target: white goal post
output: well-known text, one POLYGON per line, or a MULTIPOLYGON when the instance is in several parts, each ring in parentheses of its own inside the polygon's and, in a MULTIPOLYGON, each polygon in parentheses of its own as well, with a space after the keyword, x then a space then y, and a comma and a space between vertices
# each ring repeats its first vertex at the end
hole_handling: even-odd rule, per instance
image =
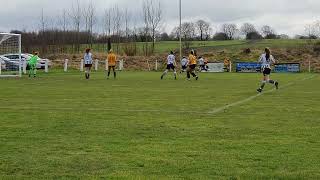
POLYGON ((0 33, 0 77, 21 77, 22 75, 22 63, 23 65, 21 54, 21 34, 5 33, 0 33))

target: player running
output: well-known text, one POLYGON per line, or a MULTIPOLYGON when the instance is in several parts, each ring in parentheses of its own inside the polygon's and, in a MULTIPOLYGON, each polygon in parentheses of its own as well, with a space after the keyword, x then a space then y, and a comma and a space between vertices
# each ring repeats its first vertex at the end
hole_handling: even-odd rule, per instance
POLYGON ((194 69, 196 69, 197 61, 195 54, 196 53, 192 50, 189 56, 189 67, 187 71, 187 79, 190 80, 190 76, 191 78, 190 74, 198 80, 198 76, 195 73, 196 70, 194 69))
POLYGON ((262 66, 263 78, 261 86, 257 91, 260 93, 262 92, 264 88, 266 83, 271 83, 269 84, 275 85, 276 89, 278 89, 279 85, 280 84, 276 81, 270 79, 271 69, 271 65, 275 63, 275 59, 274 58, 271 54, 271 52, 269 48, 265 48, 265 53, 261 55, 258 62, 261 63, 262 66))
POLYGON ((184 55, 181 61, 181 70, 180 74, 187 71, 189 61, 184 55))
POLYGON ((93 62, 92 53, 90 51, 92 50, 88 48, 88 50, 87 48, 84 56, 85 71, 85 75, 86 79, 90 79, 90 75, 93 62))
POLYGON ((29 76, 30 78, 32 74, 34 77, 36 77, 36 71, 37 71, 36 67, 39 59, 38 54, 39 54, 38 52, 34 52, 32 57, 31 58, 28 62, 29 68, 29 76))
POLYGON ((167 67, 165 71, 163 73, 161 77, 162 80, 166 74, 172 69, 174 72, 175 81, 177 79, 177 75, 175 67, 176 67, 176 63, 175 56, 173 52, 174 51, 171 51, 167 58, 167 67))
POLYGON ((207 71, 205 62, 204 58, 200 56, 198 60, 198 61, 200 68, 200 72, 207 71))
POLYGON ((109 79, 110 73, 112 68, 114 75, 114 79, 116 79, 116 70, 115 72, 116 60, 117 58, 115 54, 112 50, 110 50, 107 58, 108 62, 108 74, 107 79, 109 79))

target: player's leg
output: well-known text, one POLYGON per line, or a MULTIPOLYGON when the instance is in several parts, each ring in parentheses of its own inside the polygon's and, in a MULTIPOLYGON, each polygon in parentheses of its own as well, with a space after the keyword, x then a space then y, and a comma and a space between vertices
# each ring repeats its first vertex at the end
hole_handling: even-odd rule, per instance
POLYGON ((264 69, 263 72, 263 78, 261 82, 260 88, 258 89, 256 90, 261 93, 263 90, 266 84, 269 80, 269 74, 267 69, 264 69))
POLYGON ((36 77, 37 69, 35 64, 33 67, 33 73, 34 77, 36 77))
POLYGON ((93 66, 89 66, 88 69, 88 79, 90 79, 91 67, 93 66))
POLYGON ((32 66, 33 65, 29 64, 29 71, 28 76, 31 77, 32 71, 32 66))
POLYGON ((108 66, 107 78, 109 79, 110 74, 112 66, 108 66))
POLYGON ((198 79, 198 77, 195 72, 196 71, 196 67, 195 64, 192 68, 191 75, 195 78, 196 78, 197 81, 198 79))
POLYGON ((116 79, 116 75, 115 66, 113 66, 114 79, 116 79))
POLYGON ((277 81, 270 79, 269 78, 268 83, 269 83, 273 85, 275 85, 276 89, 280 88, 279 87, 279 83, 277 81))
POLYGON ((88 67, 89 66, 85 65, 85 78, 88 79, 88 67))
POLYGON ((176 81, 177 79, 177 74, 175 66, 173 65, 172 70, 173 68, 174 77, 176 81))
POLYGON ((166 70, 162 73, 161 78, 162 80, 164 77, 168 72, 170 68, 168 64, 166 70))
POLYGON ((187 79, 190 80, 191 76, 190 77, 191 72, 190 74, 191 70, 191 69, 190 65, 187 69, 187 79))

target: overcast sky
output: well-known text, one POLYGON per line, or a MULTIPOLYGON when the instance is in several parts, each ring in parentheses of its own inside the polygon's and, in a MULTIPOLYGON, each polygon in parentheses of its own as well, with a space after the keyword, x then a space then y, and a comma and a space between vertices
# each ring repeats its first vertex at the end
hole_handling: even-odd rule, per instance
MULTIPOLYGON (((283 33, 291 35, 304 34, 304 25, 320 19, 320 0, 182 0, 183 6, 183 21, 202 19, 209 21, 216 30, 220 28, 221 24, 226 23, 235 23, 240 26, 242 23, 247 22, 255 24, 258 28, 263 25, 267 24, 273 27, 279 34, 283 33)), ((6 32, 15 29, 36 30, 39 26, 39 18, 41 14, 41 10, 43 7, 45 16, 49 25, 56 24, 57 16, 62 14, 63 9, 70 9, 75 0, 0 0, 0 31, 6 32)), ((142 0, 92 0, 96 7, 98 16, 102 17, 104 10, 116 4, 123 9, 128 8, 136 20, 135 24, 139 24, 141 13, 142 0)), ((172 28, 178 24, 178 0, 161 0, 164 16, 162 29, 170 32, 172 28)), ((79 0, 83 5, 88 4, 89 0, 79 0)), ((102 31, 102 26, 96 26, 96 32, 102 31)), ((99 23, 102 23, 102 18, 100 18, 99 23)))

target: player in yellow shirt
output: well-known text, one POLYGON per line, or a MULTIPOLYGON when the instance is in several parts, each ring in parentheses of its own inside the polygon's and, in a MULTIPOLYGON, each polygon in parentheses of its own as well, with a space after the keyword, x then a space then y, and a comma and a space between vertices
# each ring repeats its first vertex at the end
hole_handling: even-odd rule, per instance
POLYGON ((196 70, 195 69, 197 64, 197 60, 195 54, 196 53, 192 50, 189 56, 189 67, 187 71, 187 79, 190 80, 190 76, 191 78, 190 74, 198 80, 198 76, 195 73, 196 70))
POLYGON ((115 54, 112 50, 110 50, 107 58, 108 62, 108 77, 107 77, 109 80, 110 73, 112 68, 114 74, 114 78, 116 78, 116 70, 115 72, 116 60, 117 58, 115 54))

